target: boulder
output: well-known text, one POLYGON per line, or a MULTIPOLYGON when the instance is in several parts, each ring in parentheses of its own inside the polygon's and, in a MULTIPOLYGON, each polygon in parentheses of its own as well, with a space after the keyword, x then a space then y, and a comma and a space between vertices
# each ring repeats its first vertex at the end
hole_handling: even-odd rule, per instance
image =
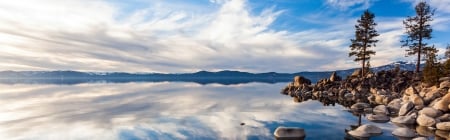
POLYGON ((351 135, 355 137, 359 137, 363 138, 367 137, 374 136, 382 134, 382 130, 378 127, 374 125, 364 124, 366 125, 362 125, 356 129, 348 132, 351 135))
POLYGON ((412 101, 415 107, 416 106, 424 106, 424 102, 422 98, 417 94, 414 94, 410 96, 410 101, 412 101))
POLYGON ((407 113, 413 109, 414 105, 410 100, 409 102, 407 102, 401 106, 400 111, 399 109, 399 114, 397 115, 402 116, 403 116, 407 114, 407 113))
POLYGON ((368 114, 367 117, 368 120, 371 121, 380 123, 384 123, 389 121, 391 119, 387 116, 385 115, 387 114, 378 114, 374 115, 372 114, 368 114))
POLYGON ((419 115, 417 118, 417 124, 421 125, 419 126, 424 126, 431 127, 435 125, 437 121, 433 118, 430 117, 426 115, 419 115))
POLYGON ((294 84, 293 84, 295 87, 299 87, 304 84, 309 85, 311 84, 311 81, 308 79, 302 76, 295 76, 294 79, 294 84))
POLYGON ((351 109, 356 111, 360 110, 361 111, 365 109, 363 108, 370 108, 370 105, 366 103, 356 103, 352 105, 351 108, 351 109))
POLYGON ((450 81, 446 80, 444 81, 442 81, 439 86, 441 88, 450 88, 450 81))
POLYGON ((429 140, 425 137, 415 137, 417 138, 413 138, 412 140, 429 140))
POLYGON ((336 74, 336 72, 333 72, 330 77, 329 80, 333 82, 336 81, 340 81, 343 79, 341 77, 336 74))
POLYGON ((274 134, 277 139, 301 139, 305 137, 306 135, 303 128, 295 127, 277 127, 274 133, 274 134))
POLYGON ((431 102, 436 99, 440 97, 442 97, 442 93, 441 95, 442 89, 435 88, 437 89, 434 89, 425 93, 423 96, 424 101, 429 104, 431 102))
POLYGON ((415 132, 408 128, 398 128, 396 129, 391 133, 396 136, 401 137, 411 138, 416 137, 417 134, 415 132))
POLYGON ((450 114, 449 113, 445 113, 447 114, 444 114, 438 117, 437 120, 439 120, 441 122, 446 122, 450 121, 450 114))
POLYGON ((436 128, 439 130, 450 131, 450 122, 440 122, 436 124, 436 128))
POLYGON ((394 112, 398 112, 401 107, 401 99, 395 99, 391 101, 390 101, 388 105, 387 106, 389 110, 394 112))
POLYGON ((448 107, 449 103, 448 105, 448 102, 443 99, 442 99, 438 101, 433 105, 434 110, 435 109, 437 109, 443 111, 443 112, 447 112, 449 108, 448 107))
POLYGON ((416 131, 419 135, 424 136, 434 136, 434 132, 433 130, 428 128, 429 127, 423 126, 417 126, 416 129, 416 131))
POLYGON ((410 96, 416 94, 418 94, 417 90, 412 86, 411 86, 405 90, 404 93, 406 95, 410 96))
POLYGON ((351 77, 359 77, 361 74, 361 69, 355 69, 355 70, 351 75, 351 77))
POLYGON ((414 124, 416 121, 416 115, 414 114, 410 114, 412 115, 404 116, 399 116, 392 119, 391 120, 392 122, 402 124, 414 124))
POLYGON ((431 107, 427 107, 423 108, 423 109, 419 111, 419 115, 424 115, 428 116, 432 118, 436 118, 442 115, 442 112, 438 110, 431 107))
POLYGON ((449 138, 450 140, 450 132, 449 131, 437 130, 436 129, 435 135, 443 138, 448 140, 449 138))
POLYGON ((384 105, 380 105, 376 106, 373 110, 373 113, 376 114, 380 114, 389 115, 389 112, 386 106, 384 105))

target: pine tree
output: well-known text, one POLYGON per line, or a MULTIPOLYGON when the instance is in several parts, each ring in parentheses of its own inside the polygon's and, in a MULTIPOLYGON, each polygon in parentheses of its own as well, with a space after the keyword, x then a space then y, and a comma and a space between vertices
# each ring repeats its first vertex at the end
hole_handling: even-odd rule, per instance
POLYGON ((441 64, 437 63, 437 57, 436 55, 438 51, 434 46, 432 47, 427 47, 424 51, 426 57, 426 61, 425 66, 423 70, 423 82, 427 83, 431 85, 436 85, 439 83, 439 79, 441 76, 441 72, 440 65, 441 64))
POLYGON ((421 56, 422 55, 426 53, 425 51, 427 48, 427 43, 424 42, 425 39, 431 39, 431 35, 432 29, 429 23, 433 20, 432 17, 434 14, 434 9, 432 10, 428 4, 423 1, 418 3, 415 7, 416 15, 413 17, 408 17, 405 21, 404 19, 403 23, 405 26, 407 36, 404 40, 400 41, 402 42, 402 47, 409 47, 406 51, 408 56, 411 55, 417 55, 416 71, 415 69, 416 74, 419 74, 420 70, 420 66, 421 56))
POLYGON ((374 51, 369 48, 373 47, 376 47, 376 42, 378 42, 378 40, 374 39, 375 37, 380 36, 379 35, 375 29, 376 24, 377 25, 374 21, 375 15, 368 10, 366 10, 361 16, 361 18, 357 20, 357 25, 355 25, 355 38, 351 40, 352 44, 348 47, 350 47, 349 57, 355 56, 354 62, 362 61, 361 64, 362 65, 361 72, 361 77, 363 77, 366 73, 366 61, 369 61, 371 57, 369 56, 374 55, 375 55, 375 51, 374 51))
POLYGON ((447 44, 446 50, 444 54, 445 54, 445 59, 446 59, 442 66, 443 75, 441 76, 446 76, 446 77, 450 76, 450 44, 447 44))

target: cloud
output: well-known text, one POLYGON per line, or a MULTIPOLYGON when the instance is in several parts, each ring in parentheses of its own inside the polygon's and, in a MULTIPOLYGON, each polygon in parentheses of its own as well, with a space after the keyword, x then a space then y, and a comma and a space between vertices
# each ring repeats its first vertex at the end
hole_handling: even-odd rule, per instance
POLYGON ((328 6, 336 8, 343 11, 350 9, 360 9, 358 10, 364 9, 368 9, 371 5, 371 0, 327 0, 326 3, 328 6))

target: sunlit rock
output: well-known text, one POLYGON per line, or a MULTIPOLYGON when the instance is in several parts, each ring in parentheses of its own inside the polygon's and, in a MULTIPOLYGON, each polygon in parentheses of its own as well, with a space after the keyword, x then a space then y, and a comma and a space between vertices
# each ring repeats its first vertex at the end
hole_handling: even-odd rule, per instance
POLYGON ((399 109, 399 114, 397 115, 402 116, 403 116, 407 114, 407 113, 413 109, 414 105, 410 100, 409 102, 407 102, 401 106, 400 111, 399 109))
POLYGON ((347 132, 351 135, 355 137, 359 137, 363 138, 367 137, 374 136, 382 134, 382 130, 378 127, 374 125, 370 125, 367 124, 359 126, 357 129, 347 132))
POLYGON ((428 116, 432 118, 434 118, 438 117, 442 115, 442 112, 436 109, 430 107, 427 107, 423 108, 423 109, 419 111, 419 115, 424 115, 428 116))
POLYGON ((415 124, 416 120, 416 115, 414 114, 410 114, 412 115, 404 116, 399 116, 392 119, 391 120, 392 122, 402 124, 415 124))
POLYGON ((390 115, 389 114, 388 108, 384 105, 380 105, 376 106, 373 110, 373 113, 378 114, 390 115))
POLYGON ((436 120, 435 119, 430 117, 426 115, 422 115, 424 114, 418 116, 416 122, 417 120, 417 124, 419 124, 421 126, 426 126, 430 127, 435 125, 436 124, 436 120))
POLYGON ((368 114, 367 117, 368 120, 370 121, 382 123, 387 122, 390 120, 390 117, 389 117, 384 114, 374 114, 376 115, 372 114, 368 114))
POLYGON ((416 131, 419 135, 424 136, 432 136, 434 135, 434 131, 431 129, 428 128, 430 127, 422 126, 417 126, 416 129, 416 131))
POLYGON ((439 130, 450 131, 450 122, 441 122, 436 124, 436 128, 439 130))

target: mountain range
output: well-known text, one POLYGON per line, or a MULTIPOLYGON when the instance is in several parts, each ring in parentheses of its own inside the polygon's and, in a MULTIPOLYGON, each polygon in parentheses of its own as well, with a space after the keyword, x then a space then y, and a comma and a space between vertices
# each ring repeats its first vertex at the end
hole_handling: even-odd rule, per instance
MULTIPOLYGON (((298 75, 303 76, 309 79, 314 83, 319 80, 324 78, 328 78, 334 71, 310 72, 284 73, 269 72, 265 73, 252 73, 246 72, 225 70, 216 72, 202 71, 191 73, 164 74, 162 73, 135 73, 113 72, 104 73, 69 71, 0 71, 0 83, 7 84, 27 83, 30 84, 36 83, 43 84, 77 84, 81 83, 104 82, 120 83, 133 82, 193 82, 201 84, 208 84, 215 83, 227 85, 254 82, 272 83, 292 81, 293 77, 298 75)), ((398 61, 396 62, 381 66, 372 68, 372 71, 376 72, 384 70, 389 70, 394 68, 398 65, 403 70, 411 71, 415 69, 415 63, 398 61)), ((336 73, 340 76, 345 78, 352 73, 356 68, 343 70, 337 70, 336 73)))

